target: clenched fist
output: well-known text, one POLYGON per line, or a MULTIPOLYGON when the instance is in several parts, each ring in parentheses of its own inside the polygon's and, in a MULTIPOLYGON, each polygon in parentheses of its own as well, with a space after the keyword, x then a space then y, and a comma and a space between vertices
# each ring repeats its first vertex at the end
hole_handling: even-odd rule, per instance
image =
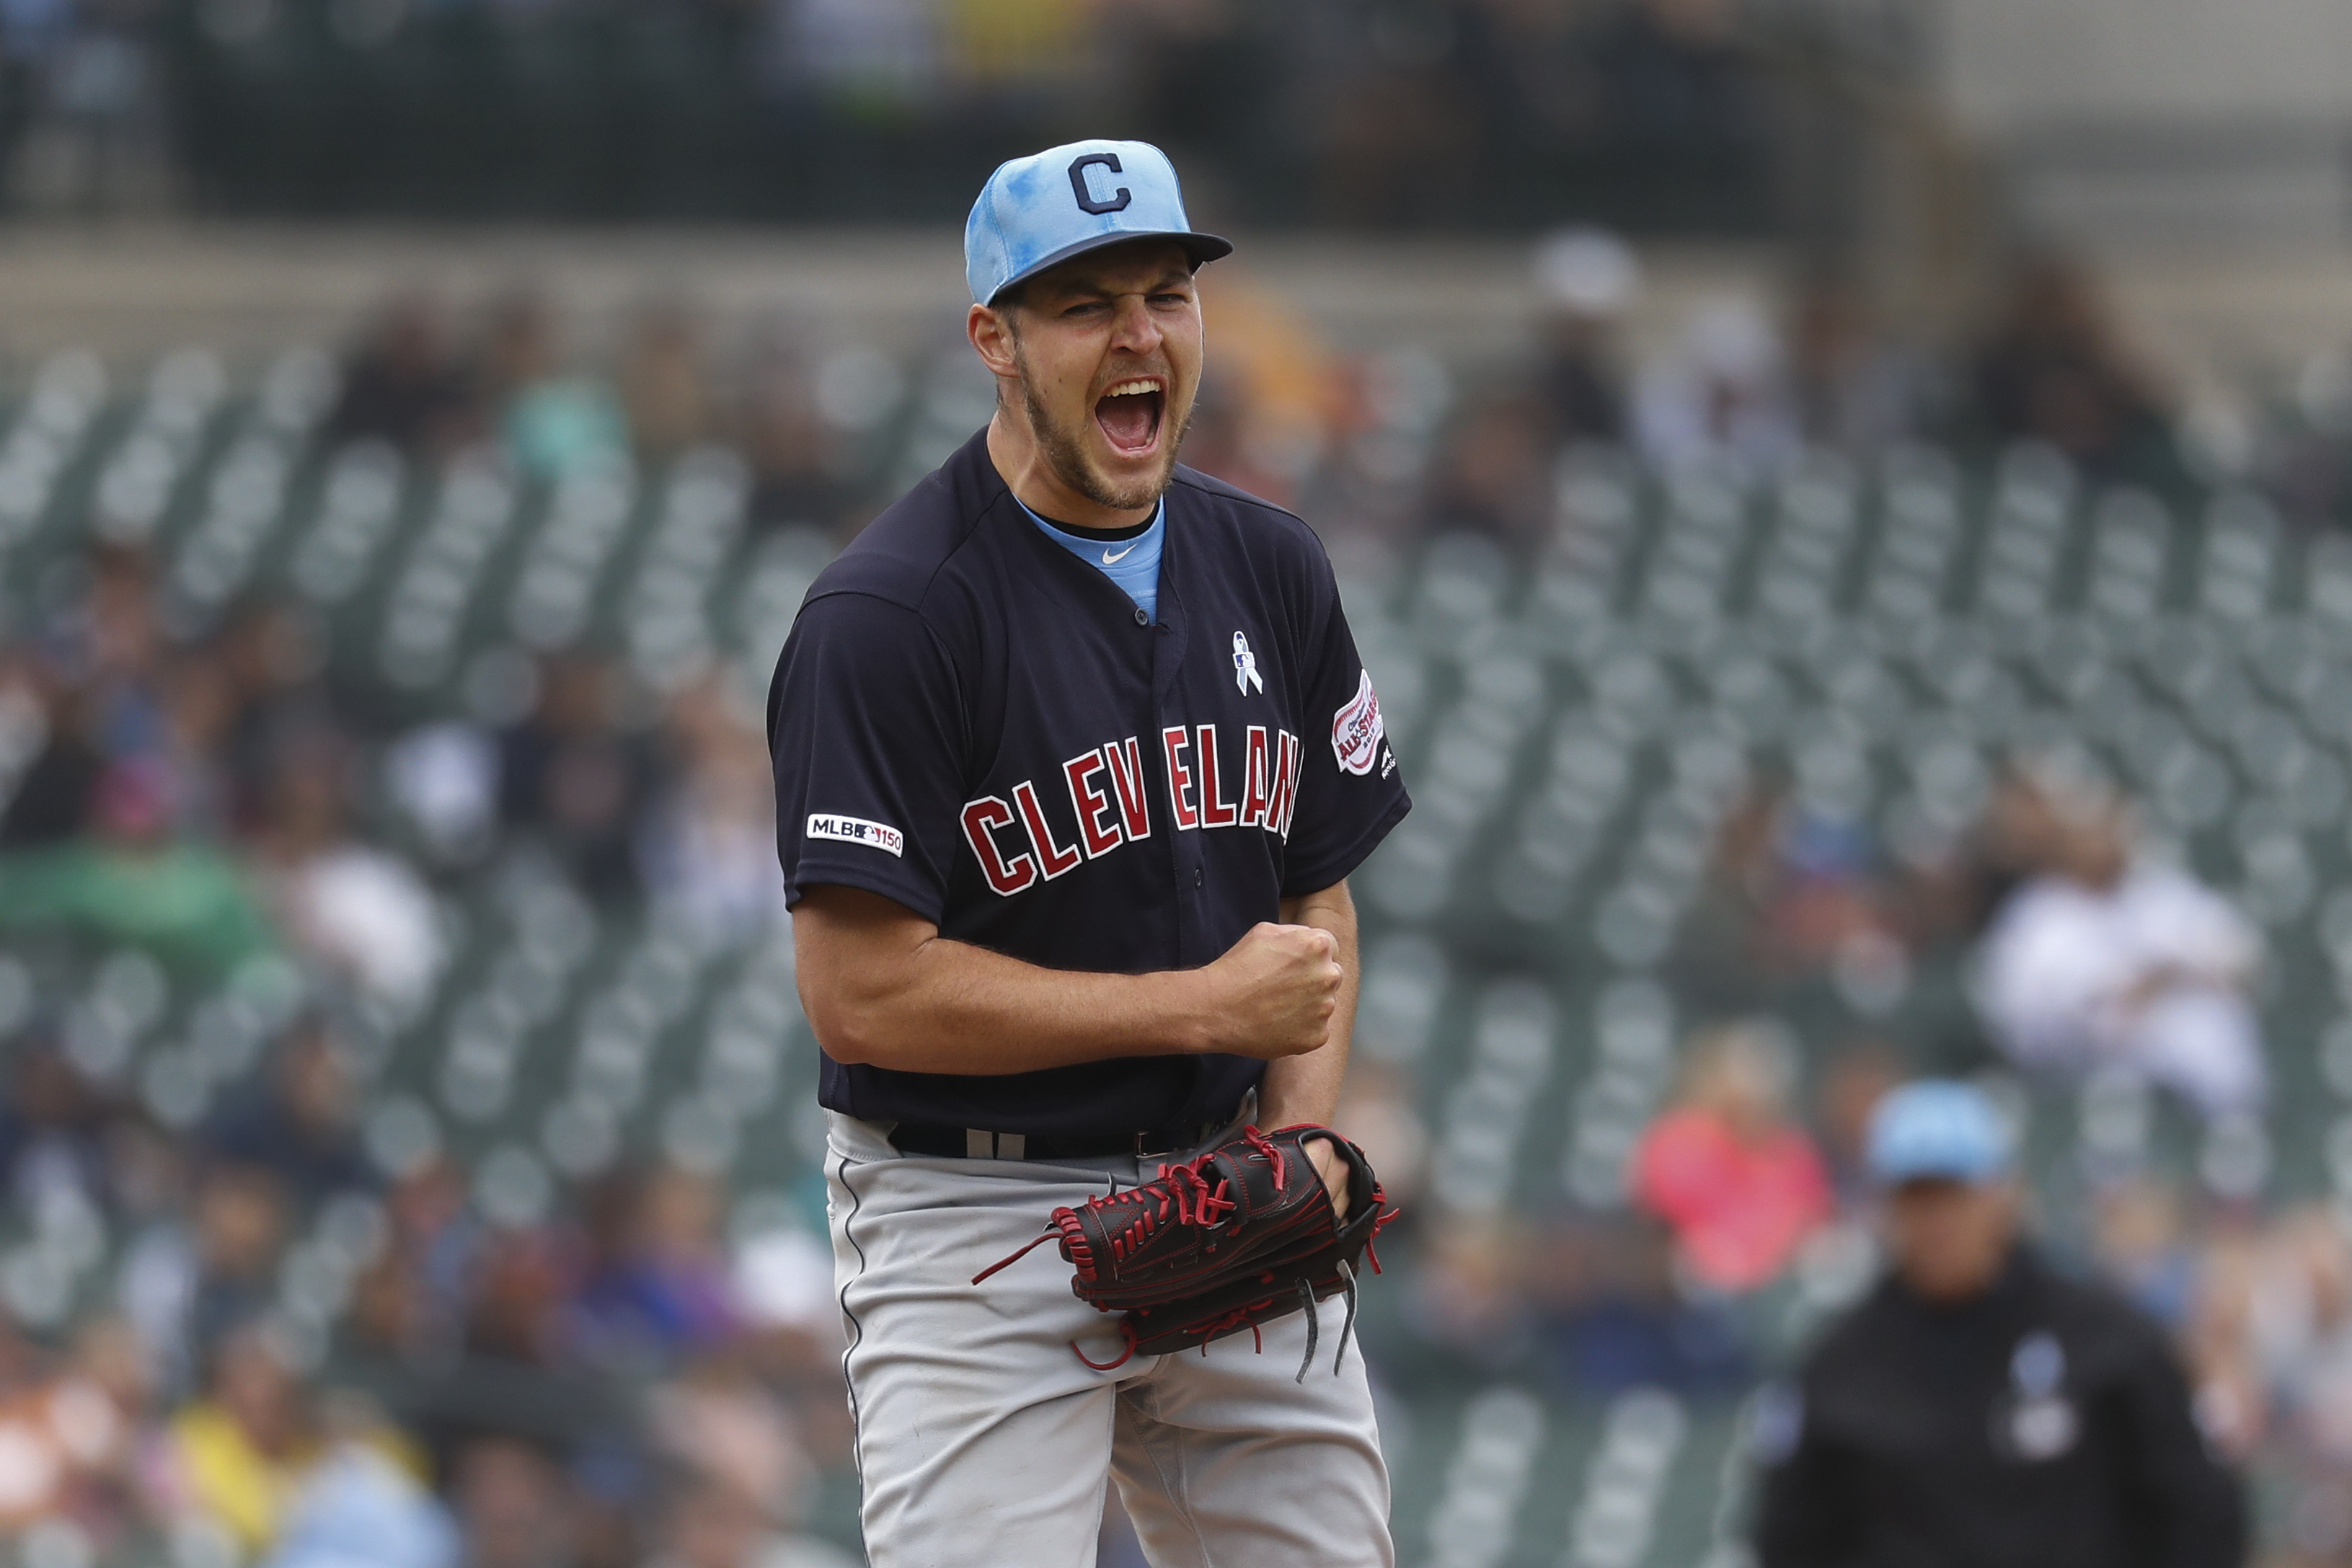
POLYGON ((1200 973, 1209 987, 1213 1051, 1268 1060, 1309 1052, 1326 1044, 1344 977, 1334 936, 1317 926, 1260 923, 1250 929, 1223 956, 1200 973))

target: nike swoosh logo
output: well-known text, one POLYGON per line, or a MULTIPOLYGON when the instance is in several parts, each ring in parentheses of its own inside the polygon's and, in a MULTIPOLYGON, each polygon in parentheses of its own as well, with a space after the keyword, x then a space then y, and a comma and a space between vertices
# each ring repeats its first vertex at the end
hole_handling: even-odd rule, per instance
POLYGON ((1107 566, 1115 564, 1132 552, 1137 546, 1132 543, 1126 549, 1113 555, 1107 548, 1101 556, 1102 563, 1107 566))

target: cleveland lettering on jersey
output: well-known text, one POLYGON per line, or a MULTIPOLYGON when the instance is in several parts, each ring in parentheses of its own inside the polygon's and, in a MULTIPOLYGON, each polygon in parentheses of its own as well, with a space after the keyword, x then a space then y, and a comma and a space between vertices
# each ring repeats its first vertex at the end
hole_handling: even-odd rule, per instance
MULTIPOLYGON (((993 794, 965 803, 958 822, 992 891, 1008 898, 1076 868, 1081 858, 1092 862, 1150 834, 1150 814, 1143 797, 1139 738, 1132 736, 1082 753, 1060 765, 1075 825, 1068 849, 1056 825, 1062 819, 1058 808, 1048 813, 1032 779, 1013 786, 1013 806, 993 794)), ((1244 744, 1233 749, 1234 770, 1226 772, 1214 724, 1162 732, 1172 758, 1181 748, 1198 763, 1171 762, 1169 771, 1171 812, 1180 831, 1255 828, 1287 841, 1302 748, 1297 736, 1248 726, 1244 744), (1226 798, 1224 778, 1244 779, 1240 801, 1226 798)))

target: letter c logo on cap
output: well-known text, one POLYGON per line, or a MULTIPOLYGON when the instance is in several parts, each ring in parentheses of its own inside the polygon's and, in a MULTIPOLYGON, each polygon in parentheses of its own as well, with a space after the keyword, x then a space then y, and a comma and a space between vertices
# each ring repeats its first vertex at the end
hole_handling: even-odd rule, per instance
POLYGON ((1112 200, 1097 200, 1089 191, 1086 172, 1090 166, 1101 165, 1114 174, 1123 172, 1119 158, 1113 153, 1097 152, 1081 156, 1069 164, 1068 174, 1077 205, 1087 214, 1100 214, 1124 210, 1131 202, 1131 192, 1125 186, 1116 187, 1112 200))

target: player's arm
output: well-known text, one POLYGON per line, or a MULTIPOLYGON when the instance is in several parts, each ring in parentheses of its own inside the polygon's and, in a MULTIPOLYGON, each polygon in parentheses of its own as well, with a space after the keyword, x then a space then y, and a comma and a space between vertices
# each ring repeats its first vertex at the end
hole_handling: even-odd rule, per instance
POLYGON ((1279 915, 1285 925, 1314 928, 1328 934, 1341 977, 1335 995, 1324 1048, 1272 1061, 1261 1084, 1260 1120, 1267 1128, 1307 1123, 1329 1125, 1335 1116, 1348 1061, 1360 984, 1357 917, 1349 886, 1344 880, 1333 886, 1304 896, 1281 900, 1279 915))
POLYGON ((934 924, 888 898, 845 884, 811 884, 796 907, 793 925, 801 1003, 821 1045, 835 1061, 912 1071, 956 1074, 1004 1074, 1122 1057, 1216 1052, 1274 1060, 1318 1051, 1339 1021, 1342 992, 1351 1018, 1354 998, 1352 915, 1344 968, 1337 933, 1313 925, 1259 924, 1216 961, 1200 969, 1131 976, 1046 969, 940 936, 934 924))
MULTIPOLYGON (((1270 1061, 1260 1088, 1260 1123, 1268 1129, 1306 1123, 1330 1126, 1335 1117, 1349 1058, 1360 979, 1357 915, 1345 879, 1329 888, 1281 902, 1279 914, 1286 925, 1309 927, 1329 933, 1342 976, 1323 1048, 1270 1061)), ((1327 1144, 1312 1143, 1307 1148, 1330 1194, 1335 1211, 1344 1217, 1348 1204, 1347 1168, 1327 1144)))

